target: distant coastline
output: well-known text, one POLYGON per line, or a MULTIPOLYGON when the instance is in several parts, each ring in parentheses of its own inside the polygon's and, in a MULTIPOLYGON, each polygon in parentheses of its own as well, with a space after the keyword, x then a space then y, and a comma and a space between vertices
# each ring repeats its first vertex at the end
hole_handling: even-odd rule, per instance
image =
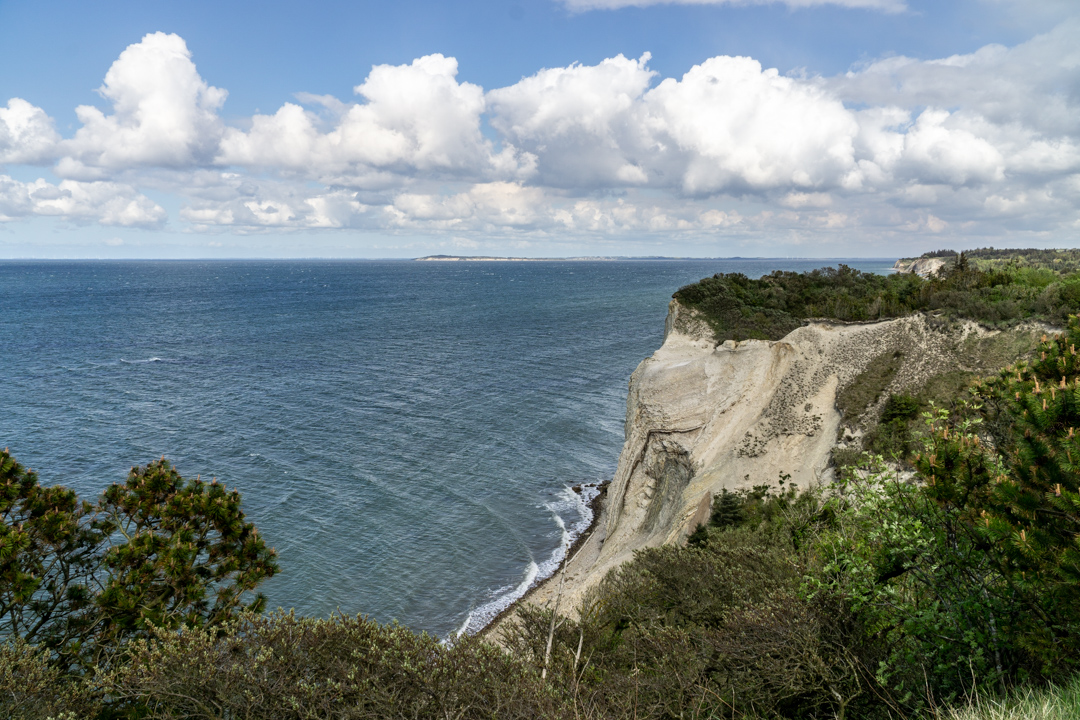
POLYGON ((738 260, 818 260, 824 263, 835 261, 871 260, 876 258, 813 258, 791 257, 782 258, 768 257, 747 257, 739 256, 710 258, 704 257, 648 256, 587 256, 565 257, 543 257, 539 258, 500 256, 472 256, 444 255, 439 254, 415 258, 411 261, 422 262, 564 262, 570 261, 581 262, 641 261, 670 261, 711 260, 717 261, 738 260))
POLYGON ((685 260, 691 258, 686 258, 662 256, 635 257, 615 256, 593 256, 538 258, 491 256, 464 256, 442 255, 432 255, 413 259, 416 261, 431 262, 491 261, 504 262, 533 262, 556 261, 616 261, 639 260, 685 260))

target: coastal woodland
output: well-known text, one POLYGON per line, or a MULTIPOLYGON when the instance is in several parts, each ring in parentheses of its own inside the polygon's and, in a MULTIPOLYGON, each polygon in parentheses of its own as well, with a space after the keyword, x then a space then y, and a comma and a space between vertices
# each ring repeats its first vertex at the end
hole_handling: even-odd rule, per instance
MULTIPOLYGON (((992 329, 1036 321, 1051 328, 1035 349, 984 375, 970 373, 884 400, 859 442, 835 453, 833 481, 826 486, 761 485, 715 496, 709 517, 684 544, 650 548, 610 573, 571 616, 524 604, 497 643, 480 635, 448 641, 361 617, 312 618, 267 611, 258 584, 280 571, 274 552, 242 512, 240 495, 216 483, 182 477, 164 458, 135 469, 92 501, 59 485, 47 485, 4 450, 0 458, 0 716, 16 719, 147 718, 226 720, 245 718, 608 718, 855 719, 1080 717, 1080 318, 1080 252, 989 250, 928 253, 947 261, 934 275, 872 275, 845 268, 763 276, 717 275, 675 292, 675 300, 703 316, 718 340, 779 339, 811 319, 867 323, 921 312, 936 322, 974 321, 992 329)), ((836 401, 845 415, 863 413, 869 402, 854 390, 836 401)), ((862 379, 862 395, 879 393, 887 362, 862 379)))

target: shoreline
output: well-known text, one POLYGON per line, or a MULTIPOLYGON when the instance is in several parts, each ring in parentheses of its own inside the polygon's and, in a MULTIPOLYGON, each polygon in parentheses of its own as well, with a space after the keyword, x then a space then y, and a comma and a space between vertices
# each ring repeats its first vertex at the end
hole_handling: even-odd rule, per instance
MULTIPOLYGON (((515 600, 497 614, 477 632, 472 635, 482 640, 494 641, 490 636, 494 629, 512 614, 517 608, 559 576, 560 572, 564 569, 567 563, 592 535, 598 525, 610 485, 612 481, 607 479, 596 486, 598 491, 595 497, 589 502, 589 507, 592 512, 592 517, 589 524, 574 540, 567 549, 563 561, 551 575, 535 583, 527 589, 523 595, 515 600)), ((576 485, 571 488, 576 494, 581 492, 582 485, 576 485)))

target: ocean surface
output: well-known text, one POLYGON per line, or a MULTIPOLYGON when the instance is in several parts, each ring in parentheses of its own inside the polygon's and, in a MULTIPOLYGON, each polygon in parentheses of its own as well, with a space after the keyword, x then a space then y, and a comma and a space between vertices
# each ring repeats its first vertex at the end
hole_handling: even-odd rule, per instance
MULTIPOLYGON (((237 261, 0 261, 0 442, 47 484, 65 484, 89 498, 124 478, 128 468, 165 455, 186 476, 215 477, 242 492, 246 514, 278 552, 282 572, 263 585, 271 603, 305 614, 362 613, 445 636, 478 627, 559 563, 568 540, 589 522, 588 509, 570 486, 611 479, 622 443, 627 381, 636 365, 661 345, 667 302, 678 287, 717 272, 739 271, 755 277, 775 269, 806 270, 838 262, 815 260, 587 261, 583 262, 237 261)), ((845 260, 855 268, 885 273, 892 260, 845 260)))

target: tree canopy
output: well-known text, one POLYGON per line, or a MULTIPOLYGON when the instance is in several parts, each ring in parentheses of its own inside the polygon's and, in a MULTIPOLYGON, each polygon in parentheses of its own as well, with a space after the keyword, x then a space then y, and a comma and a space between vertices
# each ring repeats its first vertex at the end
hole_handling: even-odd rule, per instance
POLYGON ((73 667, 90 668, 133 638, 146 636, 151 628, 198 627, 219 624, 243 610, 262 611, 266 598, 256 590, 260 582, 278 572, 275 551, 268 547, 241 510, 240 494, 215 481, 185 479, 164 459, 131 469, 126 482, 110 485, 94 504, 78 498, 74 492, 61 486, 43 487, 34 472, 22 466, 4 449, 0 459, 0 634, 42 646, 73 667))

